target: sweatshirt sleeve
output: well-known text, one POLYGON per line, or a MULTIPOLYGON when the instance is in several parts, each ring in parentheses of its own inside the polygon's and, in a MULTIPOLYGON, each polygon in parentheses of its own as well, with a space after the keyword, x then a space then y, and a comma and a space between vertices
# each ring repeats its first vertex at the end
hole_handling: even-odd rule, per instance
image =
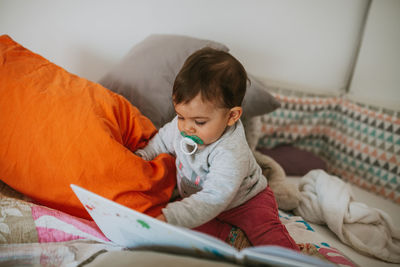
POLYGON ((162 153, 166 153, 176 156, 173 148, 174 136, 177 130, 177 125, 176 118, 170 122, 164 125, 158 132, 149 142, 144 148, 136 150, 135 154, 141 157, 146 160, 151 160, 158 156, 158 155, 162 153))
POLYGON ((227 208, 237 193, 242 182, 248 172, 248 157, 242 153, 233 153, 228 150, 221 150, 209 155, 212 159, 212 163, 203 186, 202 190, 180 201, 169 203, 162 211, 168 222, 172 224, 190 228, 199 226, 214 218, 227 208))

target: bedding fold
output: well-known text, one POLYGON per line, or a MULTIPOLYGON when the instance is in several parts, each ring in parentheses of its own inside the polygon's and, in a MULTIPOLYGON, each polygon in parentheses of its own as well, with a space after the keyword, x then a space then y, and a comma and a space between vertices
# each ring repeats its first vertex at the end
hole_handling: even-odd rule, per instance
POLYGON ((312 170, 302 178, 299 185, 299 189, 301 194, 300 201, 300 205, 295 209, 295 213, 301 216, 307 221, 319 224, 326 224, 330 230, 338 236, 341 241, 359 251, 386 261, 396 263, 400 263, 400 230, 394 224, 391 217, 385 212, 379 209, 370 207, 363 203, 354 200, 353 194, 350 186, 337 177, 328 174, 322 170, 312 170))

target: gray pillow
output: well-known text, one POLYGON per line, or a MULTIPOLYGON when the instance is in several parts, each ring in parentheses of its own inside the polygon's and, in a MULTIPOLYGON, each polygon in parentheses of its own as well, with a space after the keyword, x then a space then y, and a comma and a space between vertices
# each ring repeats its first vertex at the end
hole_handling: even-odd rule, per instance
MULTIPOLYGON (((225 45, 213 41, 178 35, 157 34, 151 35, 133 47, 124 58, 100 79, 99 83, 109 89, 124 96, 159 128, 172 119, 176 115, 172 103, 172 89, 175 78, 187 57, 196 51, 204 47, 210 47, 228 52, 229 50, 225 45)), ((244 119, 270 112, 277 108, 281 105, 272 95, 268 93, 266 88, 251 75, 248 74, 251 82, 244 99, 243 106, 243 113, 244 119)))

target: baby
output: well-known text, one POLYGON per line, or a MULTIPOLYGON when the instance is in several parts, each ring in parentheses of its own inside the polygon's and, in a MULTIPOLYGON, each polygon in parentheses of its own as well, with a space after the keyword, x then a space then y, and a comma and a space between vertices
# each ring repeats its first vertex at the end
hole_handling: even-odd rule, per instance
POLYGON ((241 106, 245 93, 248 79, 245 69, 238 60, 228 53, 210 48, 204 48, 192 54, 185 62, 174 82, 172 98, 177 116, 158 131, 145 148, 137 150, 136 154, 147 160, 151 160, 161 153, 170 153, 176 157, 177 177, 178 190, 182 199, 168 204, 157 218, 172 224, 190 228, 212 235, 223 240, 228 236, 232 225, 241 228, 253 245, 278 245, 298 250, 295 243, 279 220, 277 205, 273 194, 267 185, 267 182, 248 145, 240 118, 243 112, 241 106))

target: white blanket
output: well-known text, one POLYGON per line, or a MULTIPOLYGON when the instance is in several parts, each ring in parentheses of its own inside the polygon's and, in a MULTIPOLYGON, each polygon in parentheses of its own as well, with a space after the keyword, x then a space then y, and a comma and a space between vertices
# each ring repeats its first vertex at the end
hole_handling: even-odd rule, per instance
POLYGON ((351 187, 336 176, 332 176, 321 170, 313 170, 306 174, 300 181, 299 188, 301 194, 300 203, 295 213, 301 216, 308 221, 319 224, 324 224, 339 237, 341 241, 357 250, 368 254, 389 262, 400 263, 400 229, 396 228, 393 224, 392 218, 386 213, 379 209, 369 207, 363 203, 354 201, 351 187))

